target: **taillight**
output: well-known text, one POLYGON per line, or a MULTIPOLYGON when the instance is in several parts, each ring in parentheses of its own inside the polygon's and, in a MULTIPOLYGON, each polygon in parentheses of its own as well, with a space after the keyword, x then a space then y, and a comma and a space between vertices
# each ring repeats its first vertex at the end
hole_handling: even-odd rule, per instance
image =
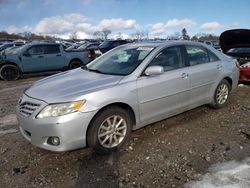
POLYGON ((88 52, 87 57, 88 55, 88 59, 89 57, 91 60, 92 56, 91 52, 88 52))

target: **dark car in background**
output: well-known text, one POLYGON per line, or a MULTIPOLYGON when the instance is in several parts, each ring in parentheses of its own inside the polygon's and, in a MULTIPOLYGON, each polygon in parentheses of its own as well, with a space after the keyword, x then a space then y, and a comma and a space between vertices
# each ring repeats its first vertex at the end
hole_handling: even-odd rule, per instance
POLYGON ((25 44, 26 43, 20 42, 9 42, 5 43, 4 42, 1 46, 0 44, 0 52, 1 52, 9 48, 15 47, 19 47, 25 44))
POLYGON ((226 54, 237 59, 240 65, 240 79, 239 79, 241 82, 250 81, 250 30, 246 29, 236 29, 232 30, 228 30, 222 33, 220 37, 220 42, 221 48, 225 54, 226 54))
POLYGON ((91 61, 96 58, 96 54, 95 51, 98 50, 100 43, 98 42, 86 42, 82 44, 75 44, 67 48, 66 51, 73 51, 71 52, 75 51, 78 52, 83 51, 81 52, 86 52, 88 53, 88 57, 91 61))
POLYGON ((98 42, 94 42, 96 43, 87 43, 82 45, 77 48, 77 50, 88 50, 92 49, 93 50, 97 50, 99 47, 100 43, 98 42))
POLYGON ((108 40, 106 41, 105 41, 100 44, 99 49, 101 52, 101 53, 105 53, 110 50, 120 45, 122 45, 128 43, 128 41, 124 40, 108 40))
POLYGON ((1 45, 0 46, 0 52, 6 49, 14 46, 14 43, 5 43, 1 45))

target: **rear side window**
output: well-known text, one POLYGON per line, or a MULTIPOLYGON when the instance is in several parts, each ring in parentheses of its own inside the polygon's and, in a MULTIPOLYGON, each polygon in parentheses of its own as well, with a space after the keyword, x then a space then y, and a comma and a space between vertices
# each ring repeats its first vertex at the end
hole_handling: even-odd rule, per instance
POLYGON ((208 53, 206 49, 199 46, 186 46, 186 48, 189 60, 191 66, 195 65, 202 64, 210 62, 208 53))
POLYGON ((60 53, 59 45, 46 45, 48 46, 44 46, 45 50, 45 54, 55 54, 60 53))
POLYGON ((212 62, 215 62, 220 60, 214 53, 207 49, 200 46, 186 46, 186 48, 189 60, 191 66, 201 64, 212 62))
POLYGON ((220 60, 215 54, 208 50, 208 53, 210 62, 220 61, 218 60, 220 60))

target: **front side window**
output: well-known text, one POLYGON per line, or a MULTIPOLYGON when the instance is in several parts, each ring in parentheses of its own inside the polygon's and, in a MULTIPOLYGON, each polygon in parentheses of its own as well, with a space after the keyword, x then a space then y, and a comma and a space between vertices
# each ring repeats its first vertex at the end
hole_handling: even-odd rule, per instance
POLYGON ((87 65, 88 70, 97 72, 105 74, 118 75, 127 75, 133 72, 147 56, 153 49, 154 48, 148 47, 124 47, 115 50, 109 53, 105 54, 91 63, 87 65))
POLYGON ((150 63, 149 66, 152 66, 157 65, 162 66, 165 72, 168 71, 180 68, 185 67, 185 64, 183 60, 181 51, 181 47, 177 46, 175 47, 170 47, 165 49, 158 53, 150 63))
POLYGON ((28 49, 28 53, 31 55, 39 55, 44 54, 44 47, 42 46, 34 46, 28 49))

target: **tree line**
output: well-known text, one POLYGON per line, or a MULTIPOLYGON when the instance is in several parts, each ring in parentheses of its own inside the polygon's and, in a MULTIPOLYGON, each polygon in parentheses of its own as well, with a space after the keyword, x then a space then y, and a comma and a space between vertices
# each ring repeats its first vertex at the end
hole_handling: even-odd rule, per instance
MULTIPOLYGON (((150 39, 157 40, 182 40, 203 41, 207 40, 208 41, 219 40, 219 36, 214 35, 212 34, 208 34, 200 33, 195 35, 191 37, 188 33, 185 27, 180 32, 176 32, 172 35, 171 35, 164 37, 155 37, 150 39)), ((28 40, 59 40, 61 39, 53 36, 42 35, 38 35, 31 33, 27 33, 26 35, 10 34, 5 31, 1 31, 3 32, 0 32, 0 39, 10 39, 15 40, 19 39, 28 40)), ((134 40, 140 41, 141 40, 145 40, 149 39, 149 31, 147 30, 136 30, 128 36, 134 40)), ((109 35, 113 32, 112 31, 108 29, 104 29, 102 30, 93 32, 92 37, 93 39, 100 40, 107 40, 109 35)), ((73 32, 70 36, 71 37, 69 38, 74 40, 79 39, 79 37, 77 32, 73 32)), ((120 32, 116 34, 116 39, 123 39, 123 35, 120 32)))

